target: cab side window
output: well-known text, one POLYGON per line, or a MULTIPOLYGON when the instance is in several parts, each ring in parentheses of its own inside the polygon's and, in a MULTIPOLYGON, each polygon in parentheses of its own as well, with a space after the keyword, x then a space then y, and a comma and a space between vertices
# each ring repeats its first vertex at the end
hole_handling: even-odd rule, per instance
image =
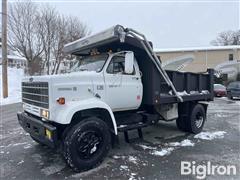
POLYGON ((112 74, 124 74, 125 64, 125 57, 123 56, 114 56, 111 61, 107 69, 107 73, 112 74))

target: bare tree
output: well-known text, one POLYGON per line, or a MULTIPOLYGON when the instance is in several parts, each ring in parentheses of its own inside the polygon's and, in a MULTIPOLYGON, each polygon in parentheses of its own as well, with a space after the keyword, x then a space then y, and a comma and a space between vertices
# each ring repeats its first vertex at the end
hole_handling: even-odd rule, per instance
POLYGON ((72 56, 68 55, 63 52, 63 49, 64 45, 68 43, 76 40, 85 36, 90 33, 89 32, 87 26, 82 23, 78 18, 70 16, 68 17, 63 16, 59 16, 58 18, 57 29, 57 35, 55 38, 53 49, 53 52, 56 62, 52 71, 52 74, 57 74, 59 70, 60 66, 60 65, 63 61, 64 60, 71 60, 72 58, 72 56))
POLYGON ((66 16, 62 15, 56 11, 56 9, 48 5, 37 6, 37 4, 33 2, 29 1, 19 1, 15 3, 11 3, 9 16, 10 16, 8 24, 10 30, 9 37, 10 37, 9 42, 11 48, 16 51, 27 59, 28 65, 29 74, 31 75, 37 72, 38 74, 44 73, 47 67, 47 74, 53 74, 58 73, 61 64, 64 60, 71 59, 70 56, 63 53, 63 48, 66 43, 73 41, 80 38, 84 36, 89 32, 86 25, 83 24, 78 18, 70 16, 66 16), (55 62, 52 70, 49 68, 51 59, 55 62))
POLYGON ((240 30, 236 30, 238 31, 228 31, 222 32, 218 35, 216 39, 211 42, 212 45, 219 46, 236 45, 240 45, 240 30))
POLYGON ((43 52, 43 43, 39 33, 38 32, 39 27, 38 20, 38 7, 33 3, 29 1, 26 1, 22 2, 10 3, 9 14, 9 20, 8 24, 9 28, 9 37, 8 42, 11 48, 16 51, 27 59, 28 69, 28 73, 31 75, 40 70, 39 66, 41 63, 41 56, 43 52))
POLYGON ((54 40, 52 52, 55 60, 54 66, 52 70, 51 74, 57 74, 59 67, 65 56, 63 49, 64 45, 68 42, 67 37, 67 33, 68 27, 67 29, 68 24, 64 16, 59 16, 57 22, 57 33, 54 40))
POLYGON ((50 61, 52 57, 51 53, 52 51, 52 47, 54 43, 55 37, 57 34, 57 22, 58 14, 55 9, 51 7, 48 5, 44 6, 43 5, 41 9, 40 10, 38 19, 39 35, 40 33, 41 40, 43 43, 43 57, 44 61, 42 64, 42 68, 40 69, 45 69, 46 64, 47 66, 47 74, 50 74, 50 69, 49 67, 50 61))

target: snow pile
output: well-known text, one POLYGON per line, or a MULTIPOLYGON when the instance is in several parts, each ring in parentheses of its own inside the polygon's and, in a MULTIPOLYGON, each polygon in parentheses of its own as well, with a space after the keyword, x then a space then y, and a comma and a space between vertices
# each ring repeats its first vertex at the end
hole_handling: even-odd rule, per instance
POLYGON ((151 152, 152 155, 161 156, 169 155, 169 154, 175 149, 171 147, 167 148, 164 148, 160 150, 155 150, 151 152))
POLYGON ((129 180, 134 180, 139 179, 134 177, 134 176, 138 175, 135 173, 131 173, 130 176, 129 180))
POLYGON ((178 146, 184 147, 189 146, 194 146, 195 144, 190 140, 188 139, 186 139, 180 142, 172 142, 168 144, 171 146, 175 146, 173 147, 178 146))
POLYGON ((16 164, 19 165, 25 162, 23 161, 25 160, 22 160, 16 164))
POLYGON ((135 164, 138 164, 138 161, 137 163, 138 159, 137 158, 133 156, 129 156, 128 159, 129 161, 135 164))
POLYGON ((129 170, 128 166, 124 165, 121 165, 120 168, 121 170, 125 170, 129 171, 129 170))
POLYGON ((209 94, 209 91, 207 90, 203 90, 202 89, 201 94, 209 94))
MULTIPOLYGON (((115 159, 119 159, 123 157, 121 156, 120 156, 114 155, 113 158, 115 159)), ((124 156, 123 158, 125 158, 124 156)))
POLYGON ((180 94, 180 96, 191 95, 185 91, 181 92, 177 92, 179 96, 180 94))
POLYGON ((224 138, 224 134, 227 132, 224 131, 217 131, 213 132, 202 132, 194 136, 194 138, 202 139, 204 140, 208 140, 219 139, 224 138))
MULTIPOLYGON (((2 89, 2 78, 0 78, 0 105, 10 104, 13 103, 20 102, 21 100, 21 81, 24 75, 24 73, 23 69, 12 68, 8 68, 8 98, 4 98, 3 100, 2 89)), ((0 74, 2 77, 2 66, 0 66, 0 74)))
POLYGON ((134 176, 137 176, 137 173, 131 171, 127 165, 121 165, 120 168, 120 170, 124 172, 124 174, 128 175, 129 176, 128 180, 135 180, 140 179, 134 176))
POLYGON ((175 149, 172 147, 163 148, 159 149, 156 147, 149 146, 141 144, 138 144, 138 146, 139 146, 144 150, 148 150, 151 155, 159 156, 163 156, 168 155, 175 149))
POLYGON ((137 145, 139 146, 145 150, 153 150, 158 148, 155 147, 147 146, 142 144, 137 145))

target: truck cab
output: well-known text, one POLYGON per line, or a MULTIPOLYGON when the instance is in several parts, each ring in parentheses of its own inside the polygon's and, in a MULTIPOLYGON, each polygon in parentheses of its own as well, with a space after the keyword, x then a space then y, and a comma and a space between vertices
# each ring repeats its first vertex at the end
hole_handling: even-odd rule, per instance
POLYGON ((141 77, 139 69, 137 62, 134 58, 133 52, 129 51, 121 51, 123 52, 112 53, 93 55, 91 56, 97 59, 97 61, 89 62, 85 64, 81 64, 81 61, 74 66, 73 70, 75 71, 82 70, 84 67, 87 72, 94 64, 98 63, 99 59, 104 56, 106 59, 100 63, 102 64, 94 70, 97 74, 98 78, 93 79, 93 86, 91 90, 92 93, 107 104, 108 104, 112 111, 122 111, 127 110, 136 109, 140 106, 141 102, 142 94, 142 86, 141 77), (127 97, 128 101, 125 101, 127 97))
POLYGON ((206 119, 207 105, 205 102, 213 100, 213 71, 209 70, 203 73, 185 73, 174 71, 165 71, 152 49, 151 43, 146 40, 146 37, 134 30, 118 25, 116 26, 94 35, 76 41, 68 44, 64 47, 65 52, 75 55, 78 59, 74 65, 67 74, 44 76, 34 76, 24 78, 22 82, 22 95, 23 111, 17 114, 20 125, 27 131, 34 140, 41 144, 45 144, 54 148, 60 148, 68 165, 76 171, 83 171, 97 166, 104 158, 113 144, 118 141, 118 134, 124 131, 125 139, 129 143, 128 131, 133 130, 137 130, 139 137, 144 137, 140 129, 156 123, 160 120, 169 121, 176 120, 178 128, 183 131, 194 133, 200 133, 203 127, 206 119))

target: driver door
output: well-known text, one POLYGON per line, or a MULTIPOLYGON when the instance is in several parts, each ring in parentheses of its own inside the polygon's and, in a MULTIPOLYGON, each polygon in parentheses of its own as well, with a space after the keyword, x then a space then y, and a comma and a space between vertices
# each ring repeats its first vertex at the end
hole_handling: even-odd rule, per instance
POLYGON ((125 65, 125 58, 124 54, 118 54, 114 56, 113 56, 107 68, 106 69, 104 76, 105 77, 106 101, 113 111, 119 111, 124 110, 137 109, 141 102, 141 100, 138 96, 142 96, 141 85, 142 87, 140 75, 136 75, 135 69, 133 74, 126 74, 124 73, 125 65))

